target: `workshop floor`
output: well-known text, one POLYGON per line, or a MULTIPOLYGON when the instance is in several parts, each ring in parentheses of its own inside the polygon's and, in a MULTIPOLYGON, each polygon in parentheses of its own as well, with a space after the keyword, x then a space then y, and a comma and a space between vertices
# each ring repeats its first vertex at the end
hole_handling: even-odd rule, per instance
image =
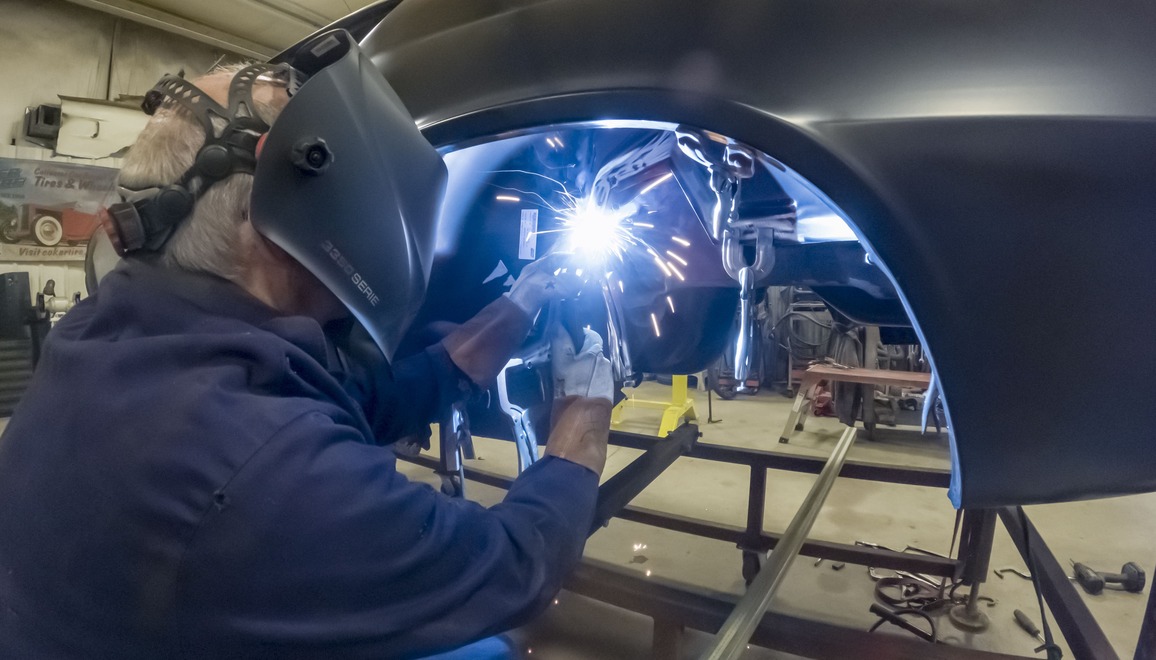
MULTIPOLYGON (((898 548, 911 545, 946 554, 951 542, 954 512, 943 490, 845 479, 837 481, 813 528, 811 538, 848 543, 861 540, 898 548)), ((1127 561, 1135 561, 1149 571, 1156 562, 1156 528, 1146 523, 1156 517, 1156 494, 1026 508, 1056 556, 1114 570, 1127 561)), ((740 552, 732 545, 616 519, 587 542, 586 556, 618 565, 651 578, 741 595, 740 552)), ((530 658, 566 659, 650 658, 651 619, 565 592, 543 617, 513 635, 530 658)), ((837 442, 842 428, 836 419, 812 418, 787 446, 776 442, 792 401, 772 392, 714 403, 715 424, 706 424, 706 394, 695 392, 702 441, 825 457, 837 442)), ((740 526, 744 524, 749 470, 744 467, 684 458, 677 461, 634 501, 643 507, 740 526)), ((867 610, 873 599, 873 584, 863 567, 848 565, 841 571, 802 556, 793 565, 772 607, 775 611, 866 629, 877 620, 867 610)), ((942 616, 939 635, 949 643, 1031 657, 1037 642, 1014 624, 1012 613, 1017 607, 1039 620, 1032 583, 1009 574, 1003 580, 990 575, 981 592, 998 602, 985 610, 993 624, 983 634, 963 634, 942 616)), ((876 442, 861 437, 851 450, 850 459, 893 464, 950 467, 946 435, 921 437, 913 426, 878 431, 876 442)), ((1148 595, 1114 591, 1084 598, 1122 658, 1132 658, 1148 595)), ((814 481, 811 475, 773 470, 768 478, 765 529, 782 532, 814 481)), ((479 438, 477 468, 513 475, 516 463, 512 445, 479 438)), ((993 547, 992 568, 1025 566, 1001 524, 993 547)), ((656 434, 661 413, 634 409, 627 412, 620 430, 656 434)), ((612 446, 605 477, 630 462, 639 452, 612 446)), ((711 640, 706 634, 687 632, 683 657, 697 657, 711 640)), ((471 483, 469 496, 487 504, 499 502, 503 491, 471 483)), ((641 399, 669 399, 669 388, 648 381, 634 393, 641 399)), ((407 464, 402 469, 416 479, 436 483, 430 471, 407 464)), ((750 658, 794 658, 756 648, 744 655, 750 658)), ((885 625, 886 634, 908 634, 885 625)))

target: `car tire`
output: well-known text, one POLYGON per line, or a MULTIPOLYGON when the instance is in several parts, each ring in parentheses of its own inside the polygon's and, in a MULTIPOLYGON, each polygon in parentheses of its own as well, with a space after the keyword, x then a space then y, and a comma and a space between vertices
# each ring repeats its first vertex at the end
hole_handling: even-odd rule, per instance
POLYGON ((16 244, 20 239, 20 237, 17 229, 10 224, 6 224, 4 227, 0 228, 0 239, 7 243, 16 244))
POLYGON ((61 241, 63 237, 63 228, 59 219, 53 216, 44 215, 36 218, 33 224, 33 235, 36 241, 41 245, 47 247, 52 247, 58 245, 61 241))

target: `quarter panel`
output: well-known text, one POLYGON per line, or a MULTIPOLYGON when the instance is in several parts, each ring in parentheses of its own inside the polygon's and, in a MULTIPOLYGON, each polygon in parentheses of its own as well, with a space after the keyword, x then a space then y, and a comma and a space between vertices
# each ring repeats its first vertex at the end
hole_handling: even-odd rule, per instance
POLYGON ((364 46, 436 145, 552 122, 626 118, 682 122, 718 131, 767 152, 805 176, 838 204, 894 277, 934 357, 948 403, 957 458, 955 503, 969 507, 1075 499, 1156 489, 1156 453, 1151 452, 1156 409, 1144 403, 1156 362, 1149 340, 1156 317, 1156 261, 1153 257, 1156 88, 1147 73, 1156 68, 1153 8, 1139 3, 1111 13, 1090 3, 902 2, 625 1, 475 2, 406 0, 367 37, 364 46))

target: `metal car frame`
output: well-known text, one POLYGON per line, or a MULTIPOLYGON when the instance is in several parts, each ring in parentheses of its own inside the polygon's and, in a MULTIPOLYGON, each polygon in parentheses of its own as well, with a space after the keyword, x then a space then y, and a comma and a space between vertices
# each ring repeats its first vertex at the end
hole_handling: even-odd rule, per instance
MULTIPOLYGON (((785 569, 796 555, 958 580, 976 595, 987 576, 997 517, 1001 520, 1031 572, 1068 646, 1077 658, 1119 658, 1058 560, 1020 507, 962 510, 958 552, 949 557, 809 539, 798 534, 769 532, 763 528, 768 470, 779 470, 904 485, 946 488, 950 474, 944 470, 852 461, 835 451, 831 460, 700 442, 696 425, 685 424, 664 438, 611 430, 610 444, 643 452, 601 486, 592 534, 615 518, 735 544, 742 552, 742 574, 752 586, 737 606, 734 597, 641 576, 637 572, 587 558, 567 581, 567 590, 654 618, 653 658, 677 657, 685 627, 717 634, 731 617, 743 615, 750 628, 738 637, 737 649, 748 643, 805 657, 839 659, 861 656, 867 647, 882 657, 924 659, 1035 657, 1009 655, 868 632, 750 606, 740 609, 750 596, 772 598, 775 591, 757 588, 756 577, 776 559, 785 569), (631 505, 630 501, 681 456, 749 467, 747 525, 742 528, 631 505)), ((439 460, 425 455, 401 458, 451 477, 457 475, 496 488, 509 489, 513 478, 457 463, 450 473, 439 460)), ((1156 651, 1156 599, 1149 600, 1135 658, 1139 660, 1156 651)), ((805 502, 799 513, 814 516, 822 506, 824 497, 805 502)))

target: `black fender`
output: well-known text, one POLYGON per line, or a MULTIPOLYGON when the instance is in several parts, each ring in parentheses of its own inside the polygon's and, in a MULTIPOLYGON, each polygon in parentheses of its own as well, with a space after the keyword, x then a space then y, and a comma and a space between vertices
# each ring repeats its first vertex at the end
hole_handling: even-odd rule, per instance
POLYGON ((546 124, 612 119, 658 120, 711 129, 762 150, 806 177, 847 214, 870 251, 888 270, 930 352, 948 407, 956 466, 953 502, 968 507, 1059 501, 1156 490, 1156 408, 1148 404, 1156 357, 1150 341, 1155 318, 1156 184, 1156 88, 1149 73, 1156 69, 1156 7, 1137 2, 1108 12, 1093 3, 893 0, 878 1, 666 0, 403 0, 364 37, 363 46, 435 146, 458 144, 546 124))

